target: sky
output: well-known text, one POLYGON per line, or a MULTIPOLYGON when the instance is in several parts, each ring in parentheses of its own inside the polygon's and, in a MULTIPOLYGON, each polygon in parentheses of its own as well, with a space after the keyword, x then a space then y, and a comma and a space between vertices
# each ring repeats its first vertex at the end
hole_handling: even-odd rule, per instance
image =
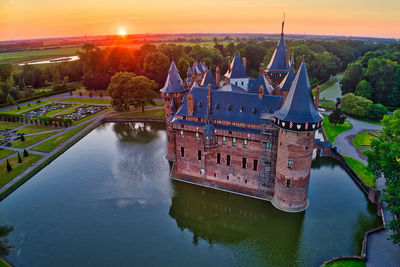
POLYGON ((286 13, 285 33, 292 34, 311 34, 357 36, 385 37, 400 38, 400 0, 275 0, 253 0, 249 1, 237 0, 111 0, 0 0, 0 40, 8 40, 73 36, 118 34, 123 29, 129 34, 154 33, 279 33, 283 14, 286 13))

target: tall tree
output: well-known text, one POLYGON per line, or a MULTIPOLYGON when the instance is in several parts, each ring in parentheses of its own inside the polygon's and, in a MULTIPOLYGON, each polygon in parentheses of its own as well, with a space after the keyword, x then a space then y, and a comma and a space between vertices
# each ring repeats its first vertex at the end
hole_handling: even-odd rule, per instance
POLYGON ((353 64, 349 64, 344 74, 344 76, 340 82, 341 86, 342 95, 349 93, 354 93, 359 82, 362 80, 363 76, 363 72, 362 65, 359 63, 351 63, 353 64))
POLYGON ((155 80, 159 85, 166 81, 165 80, 168 74, 169 64, 170 66, 170 61, 167 56, 166 57, 163 53, 157 52, 153 52, 155 53, 148 54, 144 59, 144 66, 143 64, 144 75, 150 79, 155 80))
POLYGON ((395 243, 400 243, 400 164, 400 110, 396 110, 392 115, 385 115, 382 121, 384 127, 378 139, 372 141, 371 146, 371 151, 367 151, 368 161, 368 165, 376 177, 380 177, 384 175, 387 187, 384 191, 382 198, 383 201, 387 202, 389 211, 395 215, 395 219, 389 222, 389 227, 393 232, 390 239, 395 243))
POLYGON ((365 80, 361 80, 357 85, 356 88, 355 93, 357 96, 361 96, 370 99, 370 98, 372 94, 372 88, 370 84, 365 80))
POLYGON ((6 82, 10 79, 12 71, 12 65, 8 63, 6 64, 0 64, 0 81, 2 82, 6 82))
POLYGON ((130 104, 134 105, 136 107, 141 107, 143 113, 144 111, 144 106, 147 104, 152 104, 154 98, 158 96, 157 95, 155 91, 157 89, 157 85, 155 81, 149 80, 147 77, 143 76, 137 76, 132 78, 132 87, 129 95, 130 97, 130 104))
POLYGON ((346 117, 342 111, 338 108, 335 108, 331 114, 330 114, 328 118, 329 118, 329 122, 334 124, 335 128, 337 124, 343 124, 345 122, 346 118, 346 117))

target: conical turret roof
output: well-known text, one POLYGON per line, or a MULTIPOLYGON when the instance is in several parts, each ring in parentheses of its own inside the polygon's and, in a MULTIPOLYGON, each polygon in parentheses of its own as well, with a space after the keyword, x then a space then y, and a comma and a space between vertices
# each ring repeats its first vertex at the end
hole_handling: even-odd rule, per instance
POLYGON ((201 86, 206 87, 204 86, 208 86, 208 84, 211 84, 212 86, 216 86, 216 83, 211 70, 207 70, 206 74, 205 74, 201 83, 201 86))
POLYGON ((276 47, 275 48, 273 55, 267 67, 267 72, 270 73, 284 73, 288 72, 290 67, 289 62, 287 55, 287 47, 284 40, 283 27, 280 39, 276 47))
POLYGON ((225 77, 229 78, 229 79, 248 78, 248 74, 247 73, 240 57, 239 56, 235 56, 234 59, 231 64, 230 67, 225 75, 225 77))
POLYGON ((167 76, 166 82, 164 86, 160 91, 160 92, 165 93, 173 93, 182 92, 186 91, 182 80, 179 74, 179 71, 176 66, 174 61, 172 61, 168 73, 168 78, 167 76))
POLYGON ((313 97, 311 92, 311 88, 304 60, 303 60, 299 69, 292 84, 286 99, 284 103, 280 109, 274 113, 275 117, 283 121, 298 123, 314 123, 322 121, 323 119, 319 114, 317 109, 314 103, 313 97))

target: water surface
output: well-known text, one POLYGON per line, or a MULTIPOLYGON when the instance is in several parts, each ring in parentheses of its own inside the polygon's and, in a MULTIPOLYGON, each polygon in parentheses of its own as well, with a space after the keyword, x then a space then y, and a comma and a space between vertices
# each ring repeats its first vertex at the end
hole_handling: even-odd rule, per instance
POLYGON ((330 257, 342 255, 359 254, 364 231, 371 229, 379 224, 374 207, 337 162, 328 158, 314 159, 309 192, 310 207, 304 212, 292 214, 279 211, 267 202, 169 180, 169 162, 163 157, 166 153, 166 136, 163 124, 123 123, 107 123, 98 127, 0 203, 0 224, 14 225, 14 230, 8 237, 16 249, 6 258, 16 266, 130 266, 136 265, 213 266, 237 266, 250 265, 289 266, 296 265, 317 266, 330 257))

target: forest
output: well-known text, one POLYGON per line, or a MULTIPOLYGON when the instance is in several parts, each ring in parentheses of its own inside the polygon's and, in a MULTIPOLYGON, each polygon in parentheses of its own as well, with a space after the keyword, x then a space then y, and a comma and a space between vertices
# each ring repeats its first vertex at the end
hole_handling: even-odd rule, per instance
MULTIPOLYGON (((49 64, 41 68, 34 65, 24 65, 20 71, 16 71, 12 64, 0 64, 0 105, 10 105, 42 94, 50 90, 57 92, 65 90, 69 81, 80 81, 89 90, 105 90, 110 82, 111 77, 118 72, 132 72, 136 75, 142 75, 156 82, 155 91, 162 87, 166 78, 171 60, 175 61, 183 80, 186 76, 187 67, 197 61, 204 62, 214 73, 216 66, 220 67, 222 73, 226 72, 230 59, 236 55, 247 58, 247 71, 250 76, 257 77, 259 65, 263 62, 267 66, 272 55, 277 41, 262 41, 250 40, 226 44, 221 44, 215 39, 212 47, 203 47, 199 45, 162 44, 157 46, 152 44, 144 44, 140 48, 108 47, 102 49, 92 44, 86 44, 76 51, 80 58, 78 61, 53 64, 49 64), (44 86, 50 89, 40 89, 44 86)), ((376 43, 353 40, 338 40, 332 41, 310 40, 286 40, 289 53, 294 53, 297 69, 304 55, 312 86, 325 82, 332 76, 344 71, 348 72, 348 65, 363 64, 363 68, 367 68, 368 61, 358 59, 377 55, 386 49, 382 43, 376 43)), ((377 82, 370 86, 381 85, 377 82)))

